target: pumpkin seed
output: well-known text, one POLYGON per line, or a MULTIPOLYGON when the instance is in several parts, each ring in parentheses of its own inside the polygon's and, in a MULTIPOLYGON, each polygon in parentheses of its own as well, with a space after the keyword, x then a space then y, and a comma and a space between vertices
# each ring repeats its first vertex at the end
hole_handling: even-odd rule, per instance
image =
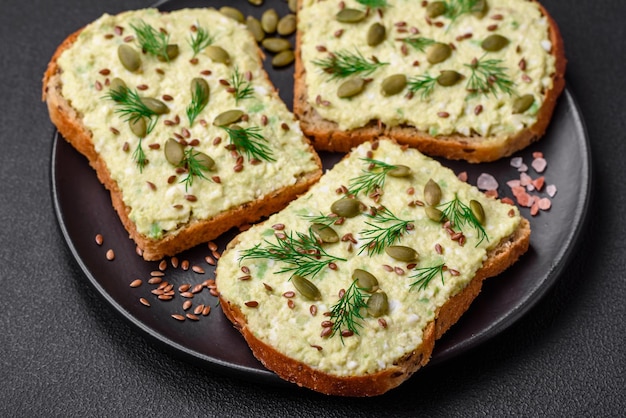
POLYGON ((375 317, 379 317, 384 315, 388 313, 389 307, 388 299, 386 293, 382 292, 378 292, 373 294, 368 298, 367 305, 367 311, 370 316, 375 317))
POLYGON ((297 6, 298 0, 288 0, 288 6, 289 10, 293 13, 296 13, 297 11, 297 6))
POLYGON ((297 24, 297 19, 295 14, 289 13, 283 17, 278 21, 276 30, 279 35, 288 36, 295 32, 297 24))
POLYGON ((121 63, 128 71, 135 72, 140 68, 141 64, 141 58, 139 52, 130 46, 126 44, 121 44, 118 48, 118 57, 121 63))
POLYGON ((169 112, 169 109, 165 103, 158 99, 149 97, 141 97, 141 102, 148 108, 153 112, 158 115, 164 114, 169 112))
POLYGON ((354 78, 344 82, 338 87, 337 92, 337 96, 340 98, 349 98, 359 94, 362 92, 365 86, 365 81, 361 78, 354 78))
POLYGON ((462 78, 461 74, 453 70, 443 70, 437 78, 437 83, 442 86, 446 87, 455 85, 462 78))
POLYGON ((256 41, 257 42, 261 42, 265 37, 265 33, 261 26, 261 22, 253 16, 248 16, 246 20, 246 25, 248 29, 252 34, 256 41))
POLYGON ((388 175, 392 176, 393 177, 405 177, 410 175, 411 174, 411 170, 408 166, 402 165, 397 165, 392 169, 388 171, 388 175))
POLYGON ((157 57, 158 60, 162 62, 168 62, 176 58, 179 54, 179 48, 177 44, 168 44, 166 47, 166 57, 159 55, 157 57))
POLYGON ((444 61, 450 57, 452 51, 449 45, 444 43, 436 42, 431 45, 428 49, 427 54, 427 59, 429 63, 434 64, 439 63, 444 61))
POLYGON ((352 276, 352 280, 357 280, 357 286, 361 289, 367 292, 372 293, 376 292, 379 288, 379 283, 376 277, 372 274, 367 271, 360 269, 354 269, 352 276))
POLYGON ((109 87, 110 89, 119 93, 123 93, 123 89, 127 89, 126 83, 121 79, 117 77, 116 77, 112 79, 109 87))
POLYGON ((313 223, 311 226, 311 230, 315 236, 317 236, 322 242, 327 243, 334 243, 339 241, 339 237, 336 231, 330 226, 319 223, 313 223))
POLYGON ((446 3, 442 1, 436 1, 428 4, 426 8, 426 12, 428 17, 432 19, 444 14, 446 12, 447 6, 446 8, 446 3))
POLYGON ((206 154, 202 152, 194 152, 193 155, 196 160, 201 168, 206 171, 208 171, 212 170, 215 164, 214 160, 209 156, 206 154))
POLYGON ((377 22, 369 27, 367 35, 367 42, 369 46, 377 46, 385 40, 386 36, 386 30, 385 26, 377 22))
POLYGON ((295 59, 294 52, 289 49, 280 52, 272 58, 271 63, 274 67, 282 67, 290 65, 295 59))
POLYGON ((164 148, 164 153, 167 161, 174 166, 178 166, 183 161, 184 157, 184 146, 172 138, 169 138, 166 142, 164 148))
POLYGON ((244 24, 245 18, 242 12, 237 9, 233 7, 225 6, 224 6, 219 9, 219 12, 228 17, 237 21, 244 24))
POLYGON ((262 28, 266 33, 271 34, 275 32, 279 19, 278 13, 273 9, 268 9, 262 14, 261 18, 261 22, 262 28))
POLYGON ((228 52, 222 48, 218 46, 214 45, 208 45, 204 50, 204 52, 212 61, 228 65, 230 62, 230 56, 228 52))
POLYGON ((381 83, 381 87, 383 95, 387 96, 391 96, 400 93, 405 87, 407 83, 407 79, 406 75, 402 74, 395 74, 385 78, 381 83))
POLYGON ((405 246, 401 246, 397 245, 395 246, 389 246, 385 248, 385 252, 391 257, 399 261, 411 262, 417 260, 418 256, 417 251, 412 248, 405 246))
POLYGON ((436 222, 440 222, 444 219, 444 215, 442 211, 433 206, 426 206, 425 208, 425 212, 429 219, 430 219, 436 222))
POLYGON ((515 99, 513 103, 512 110, 514 114, 519 114, 524 112, 529 109, 534 102, 534 96, 531 94, 526 94, 515 99))
POLYGON ((263 0, 248 0, 249 3, 255 6, 261 6, 263 4, 263 0))
POLYGON ((223 112, 216 116, 214 120, 213 125, 218 126, 227 126, 237 122, 241 119, 244 113, 242 110, 236 109, 233 109, 223 112))
POLYGON ((471 10, 473 15, 478 18, 483 18, 487 12, 488 10, 488 5, 486 0, 477 0, 471 10))
POLYGON ((478 220, 481 225, 484 225, 486 219, 485 218, 485 214, 484 209, 481 203, 476 200, 470 200, 470 209, 476 220, 478 220))
POLYGON ((356 23, 362 21, 366 16, 366 12, 361 10, 349 8, 344 8, 338 12, 336 16, 337 21, 344 23, 356 23))
POLYGON ((297 291, 304 297, 309 300, 321 300, 321 293, 317 287, 317 286, 307 279, 299 275, 294 275, 291 279, 292 282, 297 291))
POLYGON ((426 203, 430 206, 434 206, 438 205, 440 201, 442 196, 442 192, 440 186, 433 179, 429 179, 424 188, 424 199, 426 203))
POLYGON ((349 198, 343 198, 336 201, 331 205, 331 212, 337 215, 342 217, 351 218, 359 214, 361 210, 360 207, 360 203, 358 200, 349 198))
POLYGON ((269 51, 275 53, 281 52, 285 50, 292 49, 292 46, 289 40, 281 38, 274 37, 270 38, 265 38, 262 42, 262 46, 269 51))
POLYGON ((191 84, 191 92, 193 97, 198 90, 202 93, 197 96, 203 99, 201 105, 206 105, 209 99, 210 93, 210 88, 206 80, 202 78, 197 77, 192 79, 191 84))
POLYGON ((147 130, 147 125, 144 117, 140 117, 138 118, 134 118, 129 120, 129 126, 131 130, 137 137, 141 138, 145 137, 147 130))
POLYGON ((501 35, 497 34, 492 34, 486 38, 482 41, 481 46, 484 50, 491 52, 495 52, 501 50, 509 44, 509 40, 505 37, 501 35))

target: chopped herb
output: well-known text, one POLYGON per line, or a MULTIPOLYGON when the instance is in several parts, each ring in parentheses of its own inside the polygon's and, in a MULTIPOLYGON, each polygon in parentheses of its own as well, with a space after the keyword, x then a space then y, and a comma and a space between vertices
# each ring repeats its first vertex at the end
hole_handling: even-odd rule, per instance
POLYGON ((208 91, 199 84, 201 83, 195 83, 195 88, 192 92, 192 97, 190 105, 186 108, 186 112, 189 122, 190 126, 192 126, 196 118, 202 111, 206 106, 208 102, 208 91))
POLYGON ((147 159, 142 146, 142 142, 143 138, 139 138, 137 147, 135 149, 132 155, 133 159, 139 167, 141 173, 143 169, 147 163, 147 159))
POLYGON ((425 48, 435 43, 433 39, 422 37, 413 37, 409 38, 403 38, 401 41, 408 45, 421 52, 425 52, 425 48))
POLYGON ((432 280, 434 278, 438 275, 441 277, 442 285, 444 282, 443 272, 444 270, 444 263, 430 267, 416 268, 412 270, 416 273, 409 277, 417 279, 415 282, 411 283, 410 287, 413 288, 417 285, 419 290, 425 289, 432 280))
POLYGON ((125 87, 121 87, 117 89, 110 89, 110 90, 105 97, 114 101, 117 107, 115 113, 121 113, 127 122, 135 122, 140 119, 146 117, 149 121, 146 132, 150 133, 156 124, 157 120, 159 114, 150 108, 144 103, 139 95, 135 90, 131 90, 125 87))
POLYGON ((196 151, 192 148, 188 148, 190 149, 185 150, 184 157, 180 165, 186 167, 187 171, 187 176, 180 182, 185 184, 185 190, 192 186, 195 177, 199 177, 204 179, 208 179, 207 178, 202 171, 207 171, 211 168, 202 161, 204 160, 198 157, 202 154, 196 151))
POLYGON ((131 24, 132 29, 134 30, 137 37, 137 40, 141 48, 146 52, 157 57, 164 59, 165 61, 169 61, 169 55, 167 50, 168 48, 169 36, 163 32, 157 30, 148 24, 141 20, 138 25, 131 24))
POLYGON ((432 92, 438 79, 427 74, 424 74, 419 76, 411 78, 407 81, 408 90, 413 93, 421 92, 421 98, 424 99, 429 96, 432 92))
POLYGON ((383 251, 385 247, 392 245, 410 228, 412 221, 399 219, 388 208, 377 209, 374 215, 366 214, 366 216, 372 219, 372 222, 364 222, 372 229, 366 229, 359 232, 360 235, 367 239, 360 248, 359 254, 366 250, 368 255, 379 254, 383 251))
POLYGON ((363 326, 360 322, 363 318, 361 310, 367 308, 367 302, 368 294, 361 289, 357 285, 358 280, 354 280, 350 286, 336 304, 331 307, 331 314, 330 318, 333 323, 331 337, 338 332, 343 343, 342 327, 358 335, 358 328, 363 326))
POLYGON ((236 105, 241 100, 253 97, 254 93, 254 90, 250 82, 245 79, 241 74, 238 69, 236 66, 230 80, 230 86, 234 89, 233 93, 235 97, 236 105))
POLYGON ((276 161, 272 156, 272 151, 266 143, 268 141, 259 133, 261 129, 257 127, 253 127, 243 128, 237 125, 231 125, 230 127, 226 126, 220 126, 229 134, 230 143, 236 147, 238 151, 242 151, 247 155, 249 159, 256 158, 268 161, 276 161))
POLYGON ((392 170, 397 169, 397 166, 385 163, 385 162, 368 158, 362 158, 361 160, 367 163, 370 169, 366 170, 363 170, 363 174, 353 179, 351 179, 349 193, 356 195, 363 190, 367 195, 378 188, 383 188, 387 174, 392 170))
POLYGON ((388 4, 386 0, 357 0, 358 3, 366 7, 371 8, 383 8, 388 6, 388 4))
POLYGON ((321 213, 319 214, 321 215, 305 215, 302 217, 308 220, 312 223, 316 223, 321 224, 326 226, 330 226, 336 222, 336 221, 341 218, 333 214, 329 215, 325 215, 321 213))
POLYGON ((467 224, 475 229, 478 235, 479 240, 476 245, 477 247, 484 239, 488 239, 487 235, 479 220, 474 215, 470 207, 466 205, 458 199, 457 195, 455 193, 455 198, 452 200, 439 206, 445 217, 447 219, 452 223, 453 228, 457 228, 460 230, 467 224))
POLYGON ((213 43, 214 39, 206 29, 202 27, 198 26, 196 32, 190 36, 189 44, 194 52, 194 57, 206 47, 213 43))
POLYGON ((505 72, 506 67, 501 66, 502 60, 496 59, 486 59, 484 55, 481 59, 475 59, 469 64, 463 64, 470 69, 472 73, 466 85, 467 90, 474 94, 483 94, 487 95, 490 93, 497 97, 498 90, 509 95, 513 94, 513 88, 514 84, 507 76, 505 72))
POLYGON ((480 12, 480 7, 483 7, 483 2, 480 0, 449 0, 445 2, 446 4, 446 10, 444 14, 447 18, 451 19, 451 24, 454 23, 457 18, 465 14, 476 12, 480 12))
POLYGON ((377 60, 373 57, 367 61, 358 50, 354 53, 344 50, 332 53, 327 58, 313 61, 314 64, 322 68, 325 73, 329 74, 331 79, 344 78, 356 74, 369 75, 381 66, 389 64, 377 60))

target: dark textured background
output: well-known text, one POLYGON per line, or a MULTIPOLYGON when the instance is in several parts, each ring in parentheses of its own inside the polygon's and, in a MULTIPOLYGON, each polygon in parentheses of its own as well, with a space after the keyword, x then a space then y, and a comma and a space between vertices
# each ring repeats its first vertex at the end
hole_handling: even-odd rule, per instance
POLYGON ((50 163, 53 128, 40 98, 41 78, 53 50, 68 34, 102 14, 149 6, 152 0, 111 0, 103 3, 78 0, 3 0, 0 9, 0 142, 0 231, 1 243, 0 276, 0 416, 316 416, 495 416, 512 415, 535 416, 623 416, 626 405, 626 341, 625 202, 626 81, 624 53, 626 2, 622 0, 543 0, 544 5, 560 25, 568 57, 567 84, 579 103, 591 141, 594 183, 589 226, 583 235, 575 257, 554 287, 529 313, 502 334, 473 350, 442 365, 424 370, 396 390, 375 399, 337 399, 288 386, 273 387, 209 371, 153 344, 117 315, 90 286, 66 246, 56 222, 50 192, 50 163))

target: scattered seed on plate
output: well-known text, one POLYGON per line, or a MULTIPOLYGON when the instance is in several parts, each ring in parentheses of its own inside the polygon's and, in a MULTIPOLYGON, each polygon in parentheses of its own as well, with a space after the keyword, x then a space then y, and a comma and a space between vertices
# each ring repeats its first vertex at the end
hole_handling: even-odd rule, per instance
POLYGON ((100 246, 103 244, 104 240, 102 235, 100 234, 96 234, 95 239, 96 244, 100 246))
POLYGON ((112 249, 108 249, 106 253, 106 256, 107 260, 111 261, 114 260, 115 256, 115 254, 113 250, 112 249))
POLYGON ((141 286, 142 282, 142 280, 140 279, 135 279, 137 280, 133 280, 130 284, 130 287, 135 288, 141 286))
POLYGON ((149 307, 152 305, 149 302, 149 301, 142 297, 142 298, 139 299, 140 303, 145 306, 149 307))

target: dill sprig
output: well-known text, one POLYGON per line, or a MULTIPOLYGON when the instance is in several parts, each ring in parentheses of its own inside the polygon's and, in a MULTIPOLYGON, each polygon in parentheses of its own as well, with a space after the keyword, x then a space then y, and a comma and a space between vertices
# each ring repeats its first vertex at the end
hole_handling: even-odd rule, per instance
POLYGON ((202 153, 195 151, 192 147, 184 151, 184 157, 179 166, 184 166, 187 170, 187 174, 185 178, 181 180, 181 183, 185 183, 185 190, 192 186, 195 177, 199 177, 204 179, 208 179, 207 178, 202 171, 207 171, 211 168, 204 163, 202 159, 197 157, 202 153))
POLYGON ((367 308, 367 300, 369 297, 362 289, 357 286, 358 280, 354 280, 350 286, 336 304, 331 307, 331 314, 330 319, 333 323, 330 338, 338 332, 343 343, 342 329, 346 329, 357 335, 359 330, 362 325, 360 322, 363 318, 361 311, 367 308))
POLYGON ((366 7, 371 8, 383 8, 388 6, 388 4, 386 0, 357 0, 358 3, 366 7))
POLYGON ((418 279, 409 285, 413 289, 416 285, 420 291, 425 289, 432 280, 434 278, 438 275, 441 277, 442 285, 444 282, 443 272, 444 270, 444 265, 442 262, 441 264, 429 267, 419 268, 412 269, 416 273, 408 277, 418 279))
POLYGON ((209 31, 202 27, 198 26, 196 32, 190 35, 188 42, 194 53, 193 55, 194 57, 205 48, 213 43, 214 39, 210 34, 209 31))
POLYGON ((131 23, 130 25, 135 32, 139 44, 144 51, 150 54, 160 58, 166 61, 169 61, 169 57, 167 49, 168 48, 169 36, 165 33, 157 30, 142 20, 141 19, 137 25, 131 23))
POLYGON ((277 238, 276 244, 264 239, 265 246, 258 244, 252 248, 244 250, 239 258, 240 262, 245 259, 268 259, 282 262, 288 265, 275 272, 278 273, 291 273, 291 275, 299 275, 303 277, 315 277, 320 271, 331 263, 347 260, 328 254, 322 247, 310 229, 308 234, 298 232, 286 234, 282 239, 277 238))
POLYGON ((142 118, 146 118, 149 122, 147 125, 146 133, 149 134, 156 124, 157 120, 159 114, 147 106, 142 100, 137 92, 126 87, 123 86, 117 89, 110 89, 105 97, 109 98, 115 102, 116 106, 115 112, 121 114, 125 121, 133 123, 142 118))
POLYGON ((385 183, 386 176, 390 171, 398 168, 397 166, 385 163, 385 162, 368 158, 361 158, 361 160, 367 162, 369 169, 367 170, 363 170, 363 174, 350 180, 350 184, 349 193, 356 195, 363 190, 367 195, 378 188, 383 188, 385 183))
POLYGON ((407 82, 408 90, 413 93, 421 92, 420 97, 423 99, 429 96, 432 92, 438 79, 427 74, 424 74, 419 76, 410 78, 407 82))
POLYGON ((366 240, 360 248, 359 255, 365 250, 367 250, 368 255, 379 254, 383 251, 385 247, 392 245, 412 226, 412 220, 403 220, 397 217, 387 208, 383 207, 384 208, 376 210, 375 214, 366 214, 373 222, 364 222, 372 229, 364 229, 358 233, 366 240))
POLYGON ((457 18, 465 14, 476 12, 480 12, 483 5, 482 1, 478 0, 449 0, 445 2, 446 6, 446 10, 444 16, 451 19, 451 24, 454 23, 457 18))
POLYGON ((251 159, 255 158, 267 161, 274 161, 270 147, 266 144, 267 140, 259 132, 262 130, 258 127, 252 127, 244 128, 237 125, 231 125, 230 127, 226 126, 220 126, 229 134, 230 143, 234 145, 238 151, 242 151, 251 159))
POLYGON ((507 76, 505 72, 506 67, 501 66, 502 60, 496 59, 488 59, 484 56, 479 59, 473 59, 471 64, 463 64, 470 69, 472 73, 467 82, 466 89, 472 93, 488 95, 490 93, 497 97, 498 90, 509 95, 513 94, 513 88, 514 84, 507 76))
POLYGON ((334 214, 324 215, 321 211, 319 215, 305 215, 302 217, 312 223, 316 223, 324 225, 328 227, 335 223, 341 218, 334 214))
POLYGON ((200 83, 195 83, 195 89, 193 89, 192 94, 191 102, 186 109, 186 113, 189 121, 190 126, 192 126, 196 118, 202 111, 206 106, 208 102, 209 97, 208 90, 204 89, 200 83))
POLYGON ((425 52, 425 48, 435 43, 436 42, 432 39, 424 37, 410 37, 401 39, 401 41, 417 50, 421 52, 425 52))
POLYGON ((143 169, 147 163, 147 159, 144 151, 142 146, 142 142, 143 138, 139 138, 137 147, 135 149, 132 155, 133 160, 135 161, 139 168, 142 173, 143 169))
POLYGON ((325 73, 329 74, 331 79, 344 78, 356 74, 369 75, 383 65, 388 65, 388 63, 380 62, 374 57, 367 61, 358 50, 353 53, 345 50, 341 50, 330 54, 327 58, 313 61, 314 64, 322 68, 325 73))
POLYGON ((488 239, 487 235, 479 220, 474 215, 470 207, 463 203, 456 194, 454 199, 439 206, 445 217, 445 218, 451 222, 453 228, 457 228, 462 231, 462 228, 466 225, 468 225, 475 229, 478 235, 479 240, 476 245, 477 247, 484 239, 488 239))
POLYGON ((237 66, 235 67, 232 75, 229 82, 234 94, 236 103, 237 105, 241 99, 242 100, 253 97, 254 93, 254 90, 250 82, 245 79, 239 71, 237 66))

